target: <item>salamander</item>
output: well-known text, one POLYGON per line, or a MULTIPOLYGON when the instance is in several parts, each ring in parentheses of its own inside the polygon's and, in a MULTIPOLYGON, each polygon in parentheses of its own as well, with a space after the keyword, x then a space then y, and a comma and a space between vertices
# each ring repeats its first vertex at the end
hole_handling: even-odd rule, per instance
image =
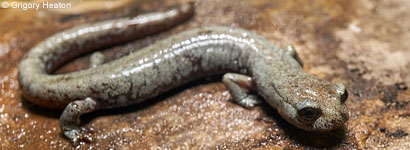
POLYGON ((80 25, 57 33, 47 38, 31 49, 24 57, 19 65, 18 79, 23 94, 26 99, 39 106, 56 109, 64 109, 60 119, 60 125, 63 132, 75 145, 82 141, 87 141, 91 139, 86 130, 79 125, 81 115, 97 110, 122 107, 142 102, 183 84, 197 79, 216 74, 224 74, 222 81, 230 92, 234 102, 247 108, 252 107, 260 103, 256 95, 252 95, 247 91, 254 91, 271 106, 276 109, 283 118, 295 126, 308 131, 328 131, 342 126, 348 118, 348 109, 345 104, 348 92, 342 83, 331 83, 304 72, 295 50, 292 46, 281 48, 273 44, 263 37, 253 32, 244 29, 219 26, 203 27, 192 29, 173 35, 117 60, 102 64, 103 55, 97 53, 91 57, 91 67, 87 69, 64 74, 52 74, 58 67, 70 60, 81 55, 95 51, 104 47, 126 42, 163 31, 184 22, 194 14, 194 7, 192 2, 167 11, 152 13, 130 18, 124 18, 80 25))

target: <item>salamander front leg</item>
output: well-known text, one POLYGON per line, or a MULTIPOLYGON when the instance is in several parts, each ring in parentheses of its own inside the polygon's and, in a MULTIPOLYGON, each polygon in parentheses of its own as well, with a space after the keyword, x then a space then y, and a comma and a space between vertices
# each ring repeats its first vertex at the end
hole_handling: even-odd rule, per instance
POLYGON ((90 98, 85 98, 87 99, 74 101, 68 104, 64 110, 60 118, 60 126, 65 136, 69 138, 74 146, 78 146, 81 141, 87 142, 91 142, 93 140, 92 139, 85 129, 80 127, 80 116, 86 113, 94 111, 100 108, 97 102, 90 98))
POLYGON ((90 68, 94 68, 104 63, 104 59, 105 59, 103 54, 100 52, 95 52, 91 55, 90 60, 90 68))
POLYGON ((286 48, 290 56, 291 55, 300 65, 301 66, 303 67, 303 64, 295 49, 293 45, 288 45, 287 48, 286 48))
POLYGON ((251 77, 239 74, 230 73, 226 73, 223 77, 223 81, 225 85, 226 85, 232 96, 234 101, 244 107, 249 108, 255 106, 255 105, 260 103, 260 102, 255 95, 251 95, 246 93, 253 88, 253 81, 251 77), (244 89, 248 91, 246 92, 244 90, 244 89))

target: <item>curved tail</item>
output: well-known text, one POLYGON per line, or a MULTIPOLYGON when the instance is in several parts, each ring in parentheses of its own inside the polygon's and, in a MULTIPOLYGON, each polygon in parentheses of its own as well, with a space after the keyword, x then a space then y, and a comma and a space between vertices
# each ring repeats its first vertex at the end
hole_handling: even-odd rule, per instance
POLYGON ((34 103, 44 107, 55 108, 62 108, 70 101, 69 96, 59 94, 58 91, 63 90, 64 87, 52 87, 48 86, 48 80, 52 75, 48 74, 54 71, 60 66, 70 60, 83 54, 91 52, 107 46, 113 45, 130 41, 171 28, 189 19, 194 13, 194 8, 193 3, 187 3, 166 11, 147 14, 129 18, 123 18, 110 20, 94 23, 80 25, 60 32, 54 35, 49 37, 30 50, 20 63, 18 80, 24 96, 29 100, 34 103))

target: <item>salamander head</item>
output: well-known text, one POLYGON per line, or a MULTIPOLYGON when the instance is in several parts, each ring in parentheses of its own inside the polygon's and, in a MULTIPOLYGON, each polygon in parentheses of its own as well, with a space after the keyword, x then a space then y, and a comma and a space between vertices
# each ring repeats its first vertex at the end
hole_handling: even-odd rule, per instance
POLYGON ((327 131, 335 129, 343 125, 348 119, 348 109, 344 103, 348 97, 348 93, 343 84, 338 83, 336 84, 331 84, 328 82, 316 78, 311 80, 299 80, 296 87, 290 89, 286 92, 290 95, 287 100, 288 104, 288 108, 284 109, 279 109, 279 113, 288 121, 298 127, 308 131, 327 131))

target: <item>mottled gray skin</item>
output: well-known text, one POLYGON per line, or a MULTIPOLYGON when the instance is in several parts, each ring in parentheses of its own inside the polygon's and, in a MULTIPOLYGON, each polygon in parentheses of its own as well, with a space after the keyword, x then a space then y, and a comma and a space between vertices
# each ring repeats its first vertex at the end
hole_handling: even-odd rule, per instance
MULTIPOLYGON (((139 21, 127 19, 112 20, 99 23, 83 25, 58 33, 46 39, 31 50, 21 62, 19 68, 19 82, 24 95, 28 100, 43 107, 54 108, 65 108, 60 120, 61 127, 65 135, 76 144, 80 141, 86 141, 91 139, 79 128, 79 116, 85 113, 101 109, 120 107, 141 102, 156 96, 180 85, 202 77, 214 74, 226 73, 222 79, 232 94, 234 101, 246 107, 251 107, 258 103, 255 96, 247 94, 242 88, 256 91, 261 96, 273 107, 277 109, 281 116, 297 127, 310 131, 327 131, 342 126, 348 117, 348 111, 344 102, 347 98, 347 92, 342 84, 332 84, 304 72, 300 64, 295 58, 296 54, 292 48, 285 50, 272 44, 264 38, 250 31, 225 27, 206 27, 189 30, 170 37, 133 53, 123 58, 101 65, 98 59, 92 61, 94 67, 84 70, 66 74, 56 75, 48 74, 67 61, 84 53, 92 51, 105 46, 127 41, 163 30, 173 26, 186 19, 194 13, 192 5, 187 5, 162 13, 149 14, 141 17, 139 21)), ((97 55, 94 59, 102 56, 97 55)))

